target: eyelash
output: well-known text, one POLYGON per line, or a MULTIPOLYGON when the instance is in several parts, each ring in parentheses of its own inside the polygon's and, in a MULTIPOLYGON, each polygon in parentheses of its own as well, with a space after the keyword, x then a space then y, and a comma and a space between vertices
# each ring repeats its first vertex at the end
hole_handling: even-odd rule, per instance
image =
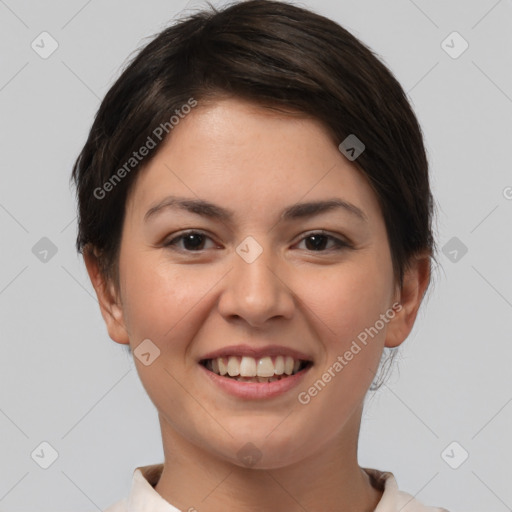
MULTIPOLYGON (((322 250, 308 250, 308 252, 314 253, 318 253, 334 251, 340 251, 340 250, 353 248, 352 244, 331 235, 327 234, 322 231, 316 231, 308 233, 298 242, 301 242, 313 236, 321 236, 333 241, 335 246, 334 248, 322 250)), ((211 238, 206 233, 195 230, 189 230, 171 239, 163 244, 166 247, 179 252, 192 253, 201 253, 206 249, 194 250, 189 250, 177 248, 176 247, 180 240, 182 240, 189 235, 199 235, 211 240, 211 238)))

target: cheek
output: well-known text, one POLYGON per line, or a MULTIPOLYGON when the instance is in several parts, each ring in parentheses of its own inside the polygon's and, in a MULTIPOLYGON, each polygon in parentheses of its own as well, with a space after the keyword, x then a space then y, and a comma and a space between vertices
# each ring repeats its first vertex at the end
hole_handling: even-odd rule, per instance
POLYGON ((393 281, 391 261, 387 261, 368 255, 368 257, 355 260, 353 264, 341 265, 334 271, 325 274, 325 279, 309 280, 310 285, 302 290, 303 296, 308 297, 306 304, 311 310, 310 318, 314 319, 317 330, 316 334, 323 345, 324 350, 316 374, 301 388, 302 394, 299 403, 309 406, 313 416, 317 414, 326 418, 326 424, 332 425, 333 431, 338 428, 343 419, 349 417, 362 400, 377 372, 384 344, 387 324, 382 325, 381 315, 388 311, 393 281))
POLYGON ((387 309, 389 293, 389 276, 384 276, 383 267, 378 265, 370 265, 367 261, 364 265, 341 268, 327 279, 318 282, 310 288, 309 300, 307 304, 311 309, 310 319, 315 319, 316 334, 323 345, 324 351, 318 363, 316 372, 301 385, 297 399, 310 418, 322 417, 322 434, 326 439, 336 434, 360 406, 377 371, 384 343, 386 329, 373 330, 376 323, 387 309))
POLYGON ((125 260, 124 297, 124 318, 130 329, 132 344, 137 345, 142 339, 149 338, 157 344, 161 350, 176 350, 187 341, 186 331, 196 331, 202 320, 198 316, 204 308, 202 304, 214 290, 215 283, 221 278, 222 273, 199 265, 189 265, 170 264, 166 259, 164 250, 159 254, 150 255, 142 253, 125 260))
POLYGON ((318 319, 317 323, 323 334, 320 338, 326 340, 329 346, 324 347, 330 352, 333 348, 341 349, 351 340, 366 328, 372 326, 387 309, 392 288, 392 273, 390 265, 377 261, 372 258, 365 258, 350 264, 330 268, 324 275, 319 275, 317 269, 310 279, 304 278, 299 285, 301 289, 300 294, 308 308, 314 313, 313 317, 318 319))
MULTIPOLYGON (((135 356, 134 360, 142 383, 158 410, 181 410, 194 405, 183 401, 183 390, 179 383, 187 381, 187 372, 194 363, 188 357, 187 348, 205 319, 207 305, 215 284, 223 274, 219 272, 204 269, 199 265, 184 265, 170 264, 163 254, 138 253, 134 251, 125 260, 123 313, 130 332, 130 343, 135 354, 137 346, 144 340, 148 339, 158 347, 160 354, 150 365, 146 366, 135 356)), ((194 417, 190 410, 186 417, 194 417)))

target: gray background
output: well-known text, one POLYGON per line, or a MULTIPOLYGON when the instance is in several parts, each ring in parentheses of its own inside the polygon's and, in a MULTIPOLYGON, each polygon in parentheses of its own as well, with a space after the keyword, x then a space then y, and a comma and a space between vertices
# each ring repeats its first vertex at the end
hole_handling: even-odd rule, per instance
MULTIPOLYGON (((74 192, 68 182, 72 165, 84 141, 100 101, 117 76, 124 60, 150 36, 168 24, 175 14, 202 2, 152 0, 147 2, 54 1, 0 0, 0 137, 1 145, 0 230, 2 234, 0 277, 0 511, 90 511, 103 508, 127 495, 134 467, 163 461, 156 411, 143 390, 132 362, 122 347, 109 340, 85 268, 74 247, 76 231, 74 192), (30 46, 43 30, 49 32, 60 46, 49 58, 43 59, 30 46), (40 467, 30 455, 45 441, 55 449, 59 457, 47 470, 40 467), (43 257, 47 237, 58 250, 43 257)), ((440 252, 433 286, 411 336, 402 348, 398 369, 378 393, 368 399, 360 441, 360 464, 394 472, 400 487, 427 504, 444 506, 452 512, 500 512, 512 509, 511 464, 512 389, 510 380, 512 291, 511 261, 512 179, 510 154, 512 103, 512 1, 322 0, 302 3, 338 21, 376 51, 406 88, 423 127, 431 164, 433 187, 439 206, 437 229, 440 252), (456 59, 447 54, 440 43, 455 30, 469 43, 469 48, 456 59), (457 470, 447 464, 459 465, 464 449, 470 456, 457 470), (444 449, 455 440, 454 451, 444 449)), ((452 53, 461 49, 461 40, 447 39, 452 53)), ((51 453, 44 448, 38 463, 51 453)))

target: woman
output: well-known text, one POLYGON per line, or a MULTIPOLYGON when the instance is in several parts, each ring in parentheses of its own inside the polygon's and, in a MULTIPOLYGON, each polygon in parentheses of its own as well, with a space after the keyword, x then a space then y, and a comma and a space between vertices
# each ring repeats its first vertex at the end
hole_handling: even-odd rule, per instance
POLYGON ((107 511, 282 511, 433 511, 399 489, 392 473, 358 466, 357 445, 364 399, 370 386, 381 382, 383 354, 399 346, 410 333, 429 281, 434 245, 431 227, 433 204, 421 131, 402 89, 388 69, 364 45, 333 21, 287 3, 251 0, 214 12, 200 12, 164 30, 136 56, 104 98, 73 172, 79 204, 78 250, 82 252, 111 339, 132 349, 139 376, 159 415, 165 461, 135 469, 130 496, 107 511))

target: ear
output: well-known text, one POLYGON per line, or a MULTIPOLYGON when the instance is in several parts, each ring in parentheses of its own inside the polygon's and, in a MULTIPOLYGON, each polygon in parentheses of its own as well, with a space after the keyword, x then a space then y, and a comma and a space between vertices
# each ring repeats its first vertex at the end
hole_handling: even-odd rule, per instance
POLYGON ((431 259, 429 254, 424 254, 413 257, 408 267, 404 273, 403 286, 397 290, 396 298, 396 302, 400 302, 401 308, 395 308, 395 317, 389 322, 386 334, 385 347, 397 347, 406 339, 412 330, 422 301, 430 280, 431 266, 431 259))
POLYGON ((101 271, 96 250, 90 247, 85 247, 83 253, 84 259, 88 274, 97 296, 100 307, 101 313, 105 322, 110 338, 114 341, 121 344, 129 344, 128 332, 125 325, 124 316, 121 302, 113 282, 107 279, 101 271))

